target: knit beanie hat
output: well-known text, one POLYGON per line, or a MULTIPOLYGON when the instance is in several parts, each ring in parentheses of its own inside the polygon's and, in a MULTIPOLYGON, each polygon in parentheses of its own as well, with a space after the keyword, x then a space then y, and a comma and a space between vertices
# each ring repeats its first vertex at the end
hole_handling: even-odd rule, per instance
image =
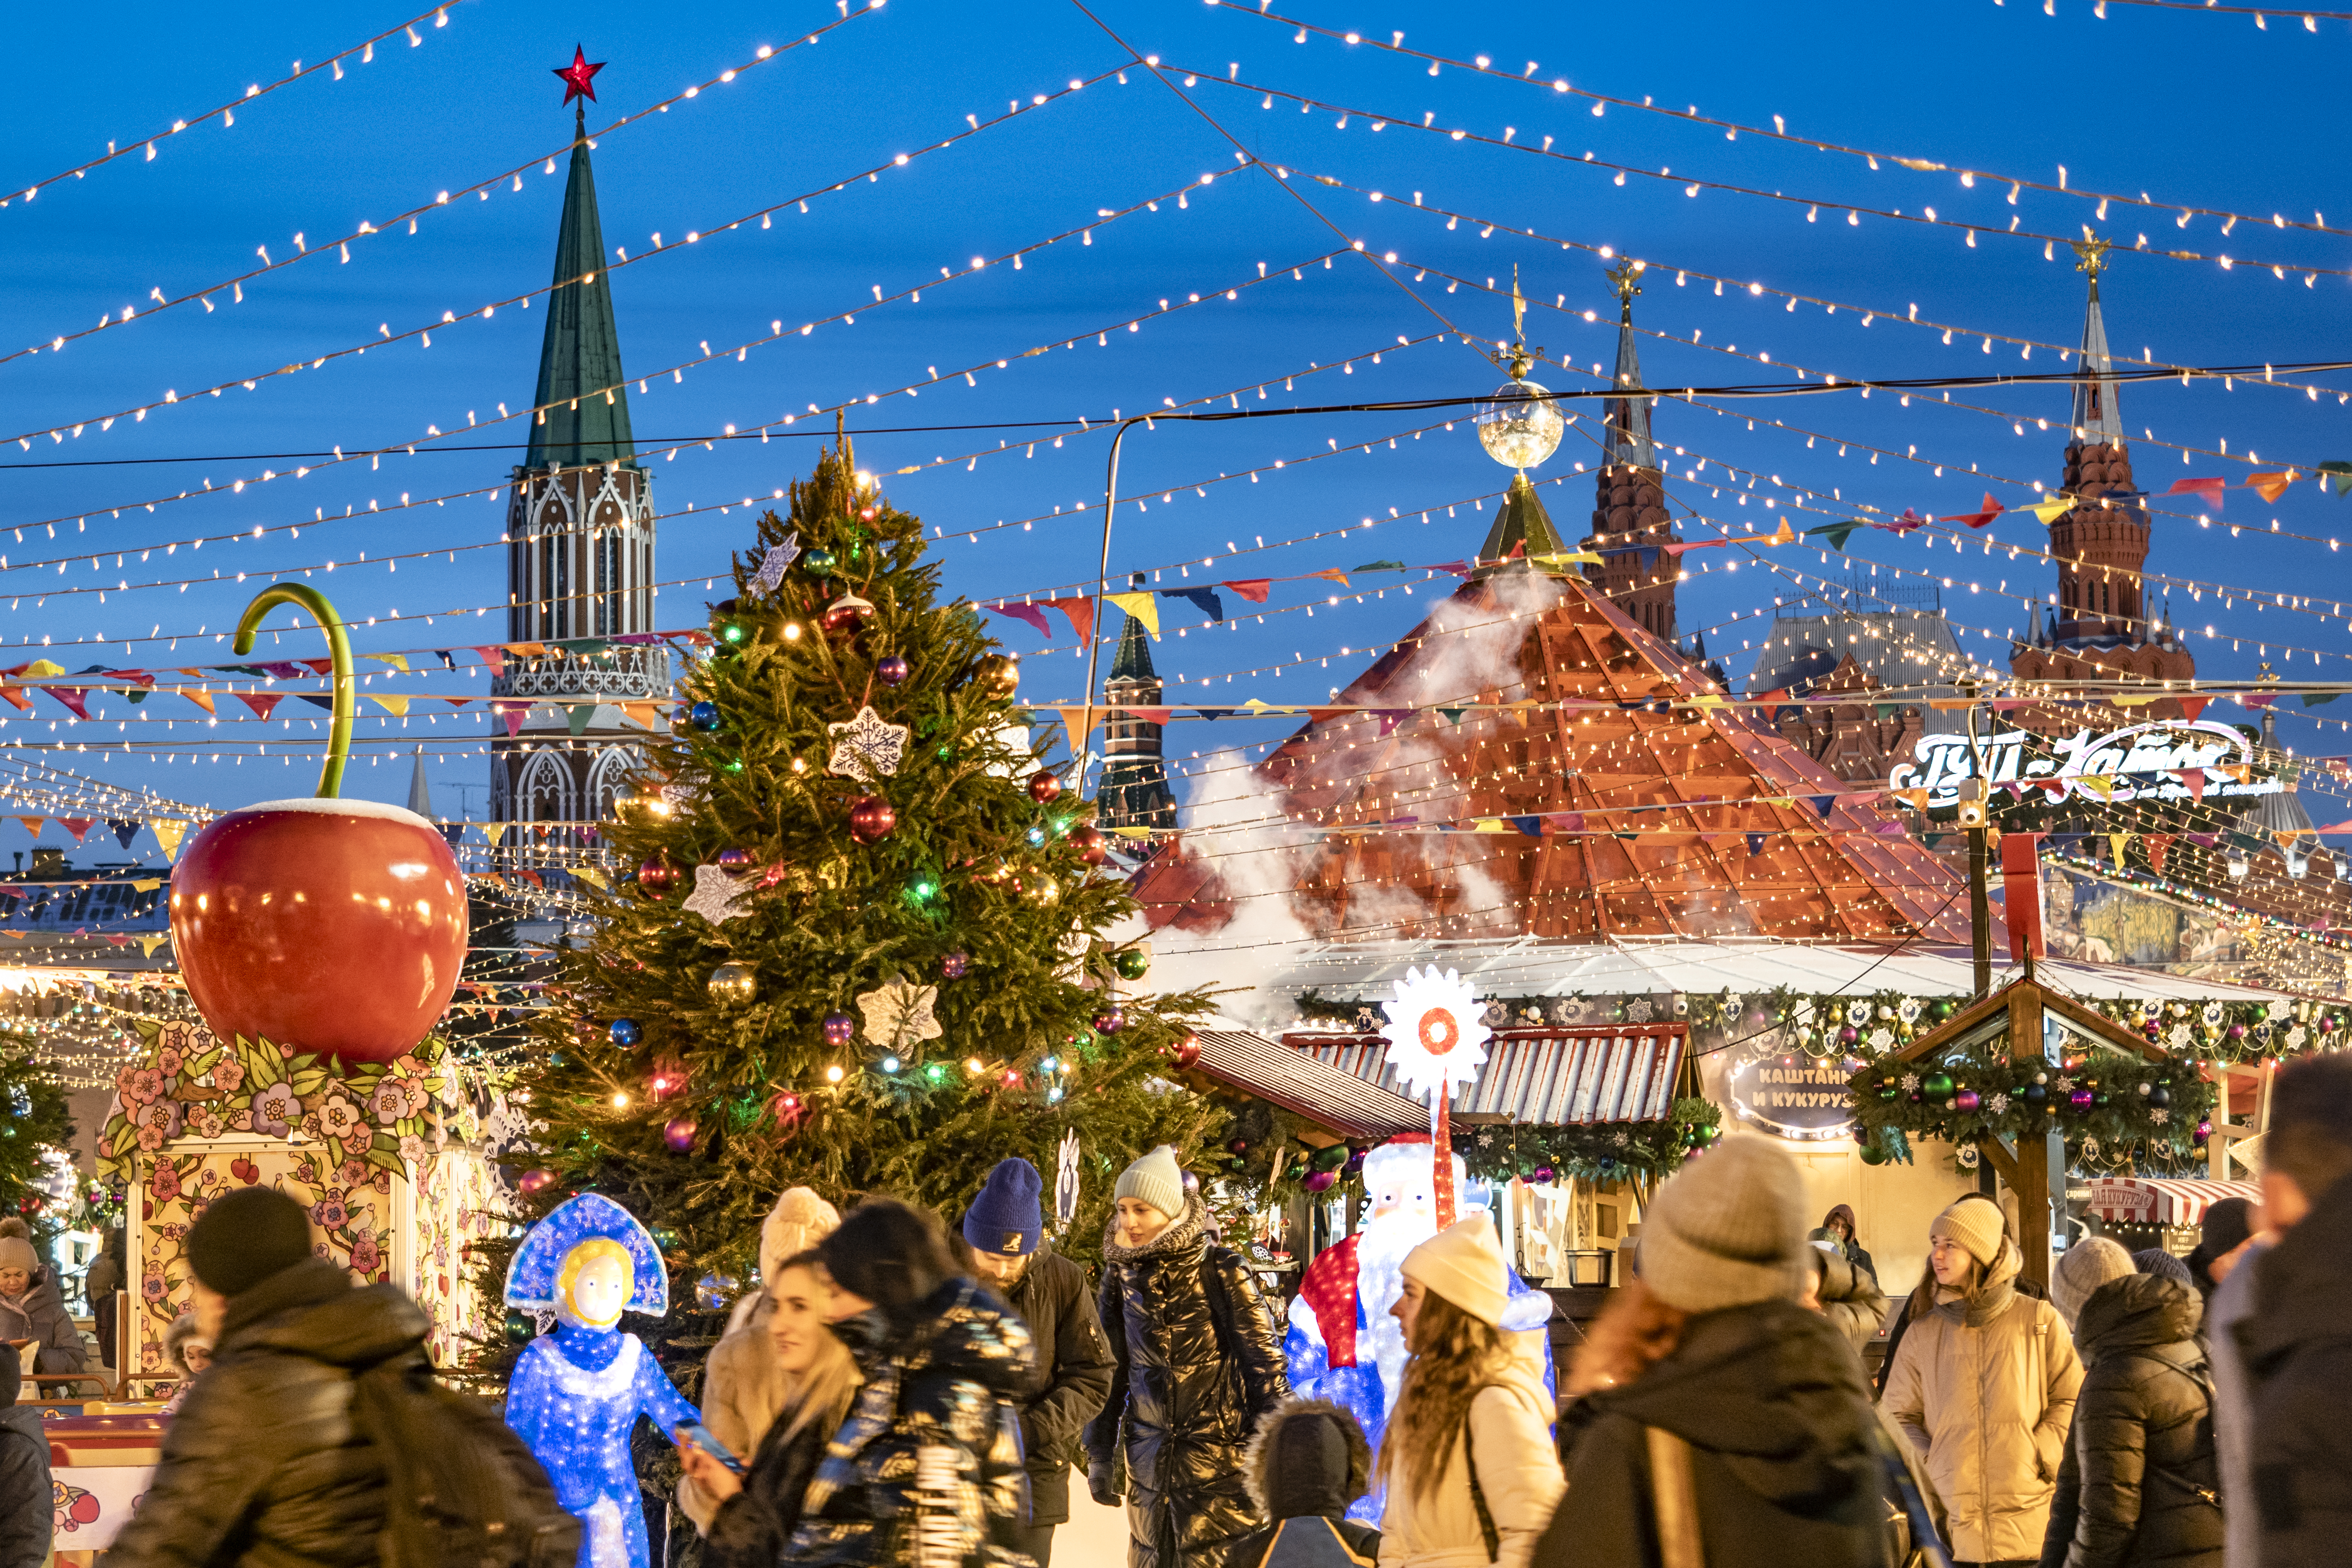
POLYGON ((762 1281, 772 1284, 781 1265, 787 1260, 813 1248, 841 1225, 839 1210, 805 1186, 792 1187, 782 1193, 762 1224, 759 1258, 762 1281))
POLYGON ((1136 1160, 1122 1172, 1116 1184, 1114 1198, 1135 1198, 1172 1218, 1181 1217, 1186 1209, 1182 1174, 1172 1147, 1162 1144, 1136 1160))
POLYGON ((2134 1251, 2132 1255, 2136 1270, 2139 1273, 2156 1275, 2175 1281, 2181 1284, 2193 1286, 2193 1279, 2187 1264, 2179 1257, 2161 1247, 2134 1251))
POLYGON ((2003 1242, 2004 1212, 1996 1203, 1967 1197, 1957 1200, 1943 1210, 1930 1225, 1929 1238, 1947 1237, 1960 1244, 1981 1268, 1990 1269, 1999 1259, 2003 1242))
POLYGON ((0 1238, 0 1270, 22 1270, 30 1272, 37 1271, 40 1266, 38 1254, 28 1241, 12 1235, 0 1238))
POLYGON ((1776 1299, 1793 1300, 1802 1288, 1805 1261, 1805 1197, 1801 1172, 1791 1155, 1761 1134, 1736 1134, 1685 1166, 1660 1187, 1645 1216, 1639 1248, 1639 1275, 1666 1305, 1696 1314, 1776 1299))
POLYGON ((236 1188, 214 1200, 187 1232, 184 1250, 196 1279, 209 1289, 231 1298, 313 1255, 308 1211, 292 1198, 273 1187, 256 1186, 236 1188))
POLYGON ((2132 1255, 2113 1240, 2104 1237, 2089 1237, 2076 1242, 2059 1256, 2051 1271, 2050 1298, 2071 1329, 2085 1301, 2101 1285, 2136 1273, 2132 1255))
POLYGON ((1042 1238, 1041 1175, 1028 1160, 1015 1156, 998 1163, 963 1218, 961 1228, 964 1239, 978 1250, 1024 1258, 1034 1253, 1042 1238))
POLYGON ((1409 1251, 1401 1265, 1402 1274, 1489 1326, 1499 1326, 1508 1294, 1504 1259, 1493 1221, 1484 1214, 1460 1220, 1409 1251))

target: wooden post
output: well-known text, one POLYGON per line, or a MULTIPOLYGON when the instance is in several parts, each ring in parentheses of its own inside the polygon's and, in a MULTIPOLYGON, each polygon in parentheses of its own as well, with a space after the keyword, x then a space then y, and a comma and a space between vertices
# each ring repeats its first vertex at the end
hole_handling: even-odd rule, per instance
MULTIPOLYGON (((2049 1276, 2053 1178, 2064 1182, 2063 1155, 2055 1173, 2050 1169, 2048 1139, 2020 1137, 2012 1172, 2007 1173, 2018 1199, 2018 1242, 2022 1257, 2021 1277, 2046 1289, 2049 1276)), ((2043 1060, 2045 1026, 2040 990, 2029 985, 2015 991, 2009 1017, 2009 1053, 2012 1059, 2043 1060)))

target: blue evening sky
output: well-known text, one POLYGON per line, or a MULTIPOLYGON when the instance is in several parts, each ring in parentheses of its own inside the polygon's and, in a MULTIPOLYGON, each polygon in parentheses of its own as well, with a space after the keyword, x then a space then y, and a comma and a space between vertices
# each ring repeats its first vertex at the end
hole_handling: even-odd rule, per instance
MULTIPOLYGON (((2084 287, 2063 245, 1859 215, 1841 203, 2063 236, 2081 230, 2241 264, 2116 253, 2104 287, 2114 348, 2191 365, 2325 360, 2347 347, 2352 246, 2269 218, 2352 224, 2335 168, 2350 28, 2122 4, 1970 0, 1477 7, 1279 0, 1275 11, 1535 78, 1483 78, 1198 2, 998 6, 897 0, 793 48, 836 6, 468 1, 417 31, 239 109, 0 210, 0 353, 140 311, 132 321, 0 367, 0 431, 13 463, 191 458, 141 465, 15 468, 0 520, 7 664, 166 667, 227 658, 215 639, 268 571, 310 566, 373 651, 464 646, 503 637, 502 481, 522 426, 488 422, 530 401, 543 312, 499 303, 548 284, 571 118, 551 74, 578 44, 604 62, 592 129, 747 64, 740 78, 600 138, 594 158, 608 248, 706 236, 612 274, 636 432, 655 475, 664 627, 696 626, 750 515, 812 459, 810 408, 857 398, 858 455, 942 539, 950 590, 976 600, 1076 592, 1093 578, 1106 440, 1063 423, 1236 393, 1251 407, 1480 394, 1499 378, 1476 350, 1431 335, 1507 336, 1515 264, 1554 389, 1588 388, 1613 351, 1613 299, 1596 246, 1651 263, 1637 317, 1651 385, 2054 371, 2080 331, 2084 287), (2152 210, 1913 170, 1555 93, 1550 81, 1916 159, 2173 204, 2152 210), (415 440, 464 432, 375 465, 290 456, 415 440), (414 338, 285 376, 267 373, 444 320, 426 348, 414 338), (791 439, 698 444, 794 413, 791 439), (297 249, 315 255, 233 291, 225 280, 297 249), (1030 429, 882 434, 885 427, 1026 421, 1030 429), (2248 214, 2230 234, 2179 204, 2248 214), (389 219, 449 191, 412 234, 389 219), (216 285, 208 299, 151 314, 155 300, 216 285), (1227 135, 1292 178, 1240 166, 1227 135), (1107 27, 1173 69, 1138 68, 1107 27)), ((1507 475, 1439 414, 1360 413, 1136 432, 1111 566, 1168 588, 1473 553, 1507 475)), ((1865 506, 1953 515, 2059 483, 2067 392, 2044 386, 1953 394, 1990 413, 1846 392, 1721 412, 1668 403, 1656 413, 1686 538, 1818 526, 1865 506)), ((398 25, 395 6, 124 3, 102 16, 45 6, 17 17, 2 179, 22 187, 398 25)), ((2271 506, 2242 489, 2202 528, 2191 497, 2162 502, 2151 559, 2207 676, 2341 679, 2352 569, 2326 541, 2352 522, 2308 482, 2271 506), (2251 592, 2317 597, 2256 611, 2251 592)), ((1168 600, 1156 656, 1172 698, 1320 700, 1412 625, 1449 578, 1276 584, 1261 610, 1225 593, 1226 627, 1168 600)), ((0 738, 89 747, 58 760, 97 779, 220 805, 310 789, 314 760, 230 763, 231 744, 288 730, 166 698, 100 697, 86 726, 43 695, 0 738)), ((2129 387, 2121 402, 2144 486, 2352 456, 2333 373, 2321 393, 2254 384, 2129 387)), ((2055 579, 2023 514, 1954 549, 1863 532, 1854 559, 1935 576, 1967 645, 1996 659, 2055 579)), ((1694 553, 1679 618, 1742 676, 1771 604, 1820 583, 1816 549, 1694 553)), ((485 814, 482 709, 426 720, 367 719, 351 792, 399 800, 422 742, 441 813, 485 814)), ((998 620, 1034 701, 1078 699, 1085 668, 1058 617, 1055 641, 998 620)), ((1587 528, 1590 412, 1538 477, 1564 534, 1587 528)), ((1296 721, 1172 726, 1171 755, 1280 737, 1296 721)), ((429 654, 369 691, 480 694, 429 654)), ((2285 734, 2302 750, 2352 751, 2295 709, 2285 734)))

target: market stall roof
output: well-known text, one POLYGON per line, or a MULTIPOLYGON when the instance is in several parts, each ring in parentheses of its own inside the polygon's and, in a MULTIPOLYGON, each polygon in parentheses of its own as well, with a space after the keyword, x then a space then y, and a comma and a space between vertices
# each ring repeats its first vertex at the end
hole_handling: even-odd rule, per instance
MULTIPOLYGON (((1547 943, 1532 939, 1300 944, 1267 986, 1281 994, 1316 990, 1325 1001, 1371 1002, 1386 999, 1407 967, 1434 964, 1460 971, 1482 995, 1519 997, 1740 993, 1753 995, 1785 989, 1801 994, 1896 992, 1915 996, 1969 996, 1974 990, 1970 953, 1962 946, 1915 943, 1847 944, 1736 939, 1707 941, 1621 938, 1601 943, 1547 943)), ((2078 998, 2258 1002, 2294 999, 2290 994, 2146 968, 2048 958, 2036 961, 2037 976, 2045 988, 2078 998)), ((2022 971, 2006 965, 1994 973, 1996 988, 2022 971)))
POLYGON ((1177 1053, 1178 1066, 1299 1115, 1333 1134, 1354 1139, 1383 1139, 1401 1133, 1427 1130, 1431 1118, 1429 1109, 1381 1086, 1252 1031, 1236 1028, 1199 1030, 1177 1053))
MULTIPOLYGON (((1486 1041, 1487 1059, 1473 1082, 1455 1090, 1451 1113, 1457 1118, 1488 1117, 1532 1126, 1664 1119, 1672 1113, 1676 1078, 1687 1042, 1685 1027, 1675 1023, 1600 1028, 1570 1028, 1503 1031, 1486 1041)), ((1383 1088, 1395 1087, 1395 1069, 1386 1061, 1387 1042, 1382 1037, 1301 1031, 1286 1034, 1282 1041, 1303 1057, 1383 1088)))
POLYGON ((2260 1188, 2252 1183, 2185 1178, 2108 1177, 2093 1179, 2084 1210, 2111 1223, 2130 1221, 2187 1227, 2200 1224, 2212 1205, 2231 1197, 2261 1202, 2260 1188))

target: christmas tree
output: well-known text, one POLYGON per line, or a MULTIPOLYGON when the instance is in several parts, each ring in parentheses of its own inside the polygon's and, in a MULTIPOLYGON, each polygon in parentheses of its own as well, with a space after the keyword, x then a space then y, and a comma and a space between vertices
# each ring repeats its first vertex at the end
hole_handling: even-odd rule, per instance
POLYGON ((1067 1240, 1080 1253, 1097 1245, 1114 1173, 1141 1149, 1169 1142, 1188 1156, 1222 1130, 1223 1113, 1156 1078, 1202 997, 1121 998, 1118 981, 1141 977, 1148 954, 1098 936, 1135 908, 1084 803, 1045 767, 1014 697, 1019 674, 964 602, 939 603, 939 566, 925 561, 921 526, 859 479, 845 443, 791 490, 788 518, 762 517, 758 556, 735 567, 737 596, 713 609, 711 651, 683 675, 674 737, 656 743, 605 832, 625 871, 594 904, 596 936, 563 957, 522 1083, 540 1124, 536 1210, 579 1188, 613 1196, 653 1226, 677 1272, 749 1278, 761 1219, 778 1191, 802 1183, 843 1206, 864 1193, 888 1193, 956 1217, 999 1159, 1023 1155, 1053 1181, 1066 1133, 1078 1139, 1081 1203, 1067 1240))
POLYGON ((0 1215, 21 1214, 30 1221, 37 1242, 45 1251, 58 1228, 69 1218, 67 1205, 54 1203, 39 1184, 47 1176, 47 1159, 68 1147, 75 1134, 65 1092, 48 1069, 32 1060, 33 1042, 20 1036, 0 1033, 0 1215))

